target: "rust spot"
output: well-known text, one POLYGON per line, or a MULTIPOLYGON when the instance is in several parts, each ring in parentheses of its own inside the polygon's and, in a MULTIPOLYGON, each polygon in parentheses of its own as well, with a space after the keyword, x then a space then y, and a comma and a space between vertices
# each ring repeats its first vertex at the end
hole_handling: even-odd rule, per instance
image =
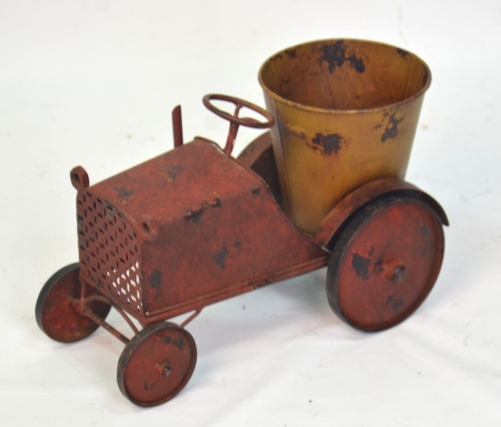
POLYGON ((398 126, 402 121, 404 117, 397 119, 396 116, 397 112, 394 112, 389 118, 389 120, 384 132, 382 136, 381 137, 381 142, 383 143, 387 141, 389 139, 393 139, 397 137, 399 132, 398 127, 398 126))
POLYGON ((154 300, 156 300, 158 296, 162 283, 162 278, 161 273, 159 270, 155 269, 156 270, 153 270, 148 278, 148 281, 151 288, 155 291, 154 300))
POLYGON ((288 49, 290 50, 286 50, 285 52, 289 58, 292 58, 290 59, 296 58, 296 49, 288 49))
POLYGON ((404 302, 402 298, 399 298, 393 302, 392 309, 394 313, 397 313, 404 304, 404 302))
POLYGON ((341 67, 347 62, 351 68, 355 69, 356 72, 361 73, 365 72, 365 66, 364 62, 362 58, 357 58, 355 54, 347 57, 346 52, 347 47, 345 42, 342 40, 340 40, 335 43, 323 45, 320 49, 322 51, 323 55, 319 60, 320 63, 324 61, 328 63, 330 73, 333 73, 336 67, 341 67))
POLYGON ((171 336, 162 336, 161 339, 161 341, 163 345, 167 345, 172 344, 180 350, 182 350, 184 346, 184 339, 181 337, 179 337, 174 340, 172 340, 171 336))
POLYGON ((253 195, 259 195, 261 191, 261 188, 259 187, 255 189, 254 189, 251 191, 253 195))
POLYGON ((405 50, 400 48, 396 48, 397 53, 403 58, 405 58, 409 53, 409 52, 405 50))
POLYGON ((183 350, 184 344, 184 340, 181 336, 173 341, 174 346, 178 348, 179 350, 183 350))
POLYGON ((149 384, 149 386, 146 386, 150 388, 147 390, 155 390, 156 386, 157 383, 155 382, 150 383, 152 384, 149 384))
POLYGON ((226 247, 224 245, 223 247, 212 259, 213 263, 219 266, 223 269, 225 269, 225 258, 227 257, 228 253, 228 251, 226 247))
POLYGON ((127 188, 123 187, 115 187, 114 189, 117 193, 118 197, 122 199, 127 199, 131 198, 134 194, 135 191, 133 190, 128 190, 127 188))
POLYGON ((316 136, 311 140, 312 144, 307 144, 313 148, 320 150, 323 154, 330 155, 333 153, 337 153, 341 147, 341 143, 345 141, 339 134, 332 134, 324 135, 321 133, 316 133, 316 136))
POLYGON ((162 172, 165 175, 168 182, 172 182, 175 181, 178 175, 183 172, 183 168, 181 166, 175 165, 167 165, 162 172))
POLYGON ((358 276, 365 280, 369 279, 369 271, 370 259, 362 256, 357 253, 355 253, 352 258, 352 265, 357 275, 358 276))
POLYGON ((188 220, 197 223, 200 219, 202 215, 208 208, 215 207, 220 207, 221 205, 221 201, 219 197, 216 197, 214 200, 203 202, 200 208, 195 210, 189 210, 187 214, 184 216, 185 220, 188 220))

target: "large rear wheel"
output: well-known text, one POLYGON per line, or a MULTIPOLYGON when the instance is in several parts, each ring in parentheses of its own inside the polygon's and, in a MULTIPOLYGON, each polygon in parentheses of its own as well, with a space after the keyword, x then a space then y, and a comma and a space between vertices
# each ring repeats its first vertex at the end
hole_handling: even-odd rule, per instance
POLYGON ((380 331, 391 327, 403 321, 415 311, 429 294, 438 276, 442 264, 444 249, 444 236, 441 221, 432 209, 420 201, 406 196, 387 196, 370 203, 359 211, 349 222, 334 245, 328 268, 327 281, 327 296, 332 309, 337 315, 355 328, 366 331, 380 331))

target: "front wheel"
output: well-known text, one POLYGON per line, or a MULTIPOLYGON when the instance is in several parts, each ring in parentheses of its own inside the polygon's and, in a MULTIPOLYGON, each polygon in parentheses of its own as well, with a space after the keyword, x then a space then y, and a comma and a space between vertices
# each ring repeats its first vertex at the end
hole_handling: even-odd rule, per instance
POLYGON ((365 331, 380 331, 391 327, 403 321, 415 311, 425 299, 431 290, 438 276, 442 264, 444 249, 444 236, 441 221, 429 207, 420 201, 404 196, 387 196, 370 203, 359 211, 349 222, 334 245, 328 268, 327 279, 327 295, 331 307, 337 315, 355 328, 365 331))
POLYGON ((197 353, 195 342, 190 333, 180 326, 167 322, 160 322, 146 327, 141 331, 127 344, 122 353, 118 363, 117 381, 122 394, 136 405, 146 407, 159 405, 175 397, 185 386, 189 380, 195 368, 197 353))
MULTIPOLYGON (((81 284, 79 278, 79 263, 74 263, 59 270, 46 282, 41 291, 37 300, 35 312, 36 321, 41 330, 53 340, 65 343, 75 342, 85 338, 93 333, 100 326, 88 318, 80 314, 73 306, 81 294, 81 284)), ((94 301, 89 304, 92 311, 104 319, 111 309, 110 305, 100 301, 94 301)), ((95 289, 87 287, 85 296, 90 296, 96 293, 95 289)))

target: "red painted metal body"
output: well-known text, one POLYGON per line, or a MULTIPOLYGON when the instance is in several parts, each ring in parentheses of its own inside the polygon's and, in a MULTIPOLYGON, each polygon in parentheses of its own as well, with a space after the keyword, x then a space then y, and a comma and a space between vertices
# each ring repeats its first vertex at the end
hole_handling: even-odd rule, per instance
POLYGON ((189 143, 90 187, 79 189, 77 200, 81 266, 80 277, 82 281, 97 288, 113 302, 138 319, 143 325, 172 317, 256 288, 282 278, 307 272, 327 264, 328 254, 295 228, 283 213, 263 180, 254 173, 223 153, 216 144, 204 139, 197 139, 189 143), (154 240, 145 231, 145 217, 156 223, 154 240))

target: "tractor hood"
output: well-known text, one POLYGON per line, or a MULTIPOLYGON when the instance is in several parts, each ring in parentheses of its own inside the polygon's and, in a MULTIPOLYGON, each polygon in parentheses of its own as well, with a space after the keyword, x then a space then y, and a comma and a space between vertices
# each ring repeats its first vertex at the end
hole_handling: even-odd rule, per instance
POLYGON ((245 169, 235 161, 223 154, 216 144, 207 140, 197 138, 192 142, 177 148, 94 185, 90 189, 96 196, 109 202, 138 224, 144 216, 154 218, 161 228, 183 220, 198 222, 206 210, 219 207, 226 199, 254 191, 259 191, 263 185, 262 181, 245 169))
POLYGON ((165 318, 165 312, 181 314, 189 307, 197 307, 204 298, 214 302, 253 286, 261 286, 274 280, 271 272, 287 272, 295 268, 302 268, 312 262, 323 265, 326 258, 324 252, 293 226, 280 209, 265 183, 260 177, 231 158, 227 157, 216 144, 200 138, 88 188, 79 190, 77 198, 81 275, 116 302, 136 315, 146 316, 147 322, 165 318))

